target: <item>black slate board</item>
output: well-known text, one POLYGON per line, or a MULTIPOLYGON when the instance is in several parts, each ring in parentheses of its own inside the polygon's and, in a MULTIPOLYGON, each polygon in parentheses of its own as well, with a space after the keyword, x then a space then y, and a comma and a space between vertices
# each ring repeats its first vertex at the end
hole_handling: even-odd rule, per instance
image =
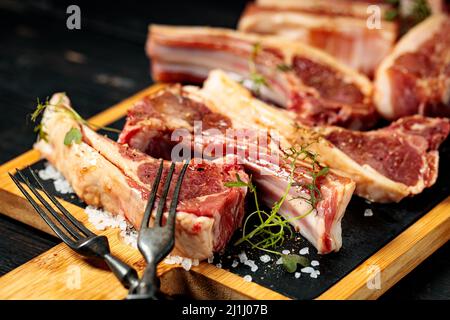
MULTIPOLYGON (((237 231, 224 253, 214 257, 213 263, 241 276, 251 275, 254 282, 294 299, 313 299, 320 295, 350 272, 356 267, 388 243, 443 200, 450 195, 450 170, 449 166, 450 158, 450 140, 446 140, 440 148, 440 154, 439 175, 435 185, 412 198, 407 198, 396 204, 383 204, 369 203, 357 196, 353 196, 342 222, 342 228, 343 246, 339 252, 326 255, 318 255, 315 249, 306 240, 299 236, 291 239, 287 237, 281 249, 288 249, 297 254, 301 248, 309 247, 308 260, 318 260, 320 265, 314 268, 321 272, 316 280, 303 272, 298 280, 294 275, 285 271, 282 266, 275 263, 279 256, 269 254, 273 260, 267 263, 261 262, 259 258, 264 252, 251 249, 249 245, 243 244, 236 246, 232 245, 241 235, 241 230, 237 231), (252 272, 249 266, 240 263, 233 269, 232 264, 234 260, 239 261, 238 255, 244 251, 248 258, 255 261, 259 268, 256 272, 252 272), (372 209, 374 214, 370 217, 365 217, 363 212, 367 209, 372 209)), ((65 200, 81 207, 87 206, 73 194, 62 195, 57 193, 51 181, 46 181, 45 186, 52 192, 65 200)), ((45 161, 41 160, 30 167, 37 172, 44 167, 45 161)), ((125 119, 123 118, 110 125, 115 128, 122 129, 125 119)), ((113 139, 117 139, 117 134, 104 131, 100 131, 113 139)))

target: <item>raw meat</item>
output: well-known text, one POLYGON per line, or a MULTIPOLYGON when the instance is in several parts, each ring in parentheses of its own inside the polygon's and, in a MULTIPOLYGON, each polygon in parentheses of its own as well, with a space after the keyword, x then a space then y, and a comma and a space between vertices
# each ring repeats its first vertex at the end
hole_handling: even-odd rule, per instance
MULTIPOLYGON (((167 87, 153 95, 145 98, 129 110, 126 124, 119 139, 120 142, 149 153, 159 154, 160 149, 174 150, 181 143, 205 157, 216 157, 217 153, 234 155, 243 164, 247 172, 251 173, 260 195, 265 204, 270 207, 282 197, 290 182, 291 167, 283 152, 270 136, 268 144, 261 144, 261 139, 252 141, 252 137, 258 137, 258 130, 254 126, 240 127, 231 127, 236 124, 224 114, 214 113, 214 105, 202 98, 197 88, 191 87, 181 87, 176 85, 167 87), (194 138, 180 141, 176 132, 184 129, 191 134, 195 133, 197 128, 195 122, 202 123, 203 127, 194 138), (237 140, 238 134, 230 129, 240 130, 248 140, 237 140), (258 150, 258 156, 252 156, 251 149, 258 150), (156 149, 150 145, 162 146, 156 149)), ((293 172, 293 180, 296 185, 289 190, 288 197, 279 211, 285 218, 290 219, 293 226, 318 249, 319 253, 328 253, 332 251, 338 251, 342 244, 341 231, 341 220, 356 185, 349 179, 332 173, 317 179, 316 183, 322 197, 313 211, 309 200, 311 194, 307 187, 311 182, 311 166, 307 163, 298 161, 293 172), (294 219, 305 216, 301 219, 294 219)))
MULTIPOLYGON (((397 23, 381 20, 378 27, 368 28, 370 14, 366 12, 370 3, 365 4, 363 16, 353 16, 351 8, 355 4, 350 4, 347 11, 333 11, 335 2, 340 3, 340 1, 334 1, 333 5, 328 5, 322 8, 312 7, 303 8, 295 7, 286 7, 284 2, 273 2, 268 6, 264 6, 252 4, 248 5, 240 19, 238 27, 240 31, 255 33, 263 35, 273 35, 282 36, 291 40, 307 44, 325 51, 347 65, 371 77, 381 60, 390 53, 397 37, 397 23)), ((300 4, 309 1, 299 1, 300 4)))
POLYGON ((249 91, 220 71, 212 71, 201 91, 202 95, 213 102, 214 111, 228 115, 235 126, 277 129, 284 138, 284 146, 303 144, 310 144, 310 149, 315 151, 320 155, 319 160, 325 164, 352 178, 356 183, 356 194, 375 202, 397 202, 406 197, 420 193, 425 188, 433 185, 438 173, 438 147, 449 134, 449 119, 429 118, 417 116, 403 118, 382 129, 365 132, 358 132, 336 127, 317 127, 312 130, 295 122, 295 116, 291 113, 268 105, 252 97, 249 91))
POLYGON ((298 120, 307 125, 331 124, 354 129, 367 129, 375 124, 377 117, 372 101, 372 84, 366 77, 341 63, 322 51, 299 43, 295 43, 280 37, 264 37, 237 32, 232 30, 201 27, 175 27, 154 25, 150 27, 146 53, 151 57, 153 80, 165 82, 200 82, 205 79, 211 69, 219 68, 244 81, 257 94, 263 98, 294 111, 297 115, 298 120))
MULTIPOLYGON (((55 94, 49 103, 56 105, 47 107, 42 122, 48 141, 40 140, 35 146, 67 179, 79 197, 90 205, 101 207, 113 213, 124 215, 135 227, 139 228, 153 179, 159 166, 159 161, 130 147, 122 145, 96 133, 86 126, 79 123, 66 111, 70 106, 70 101, 62 94, 55 94), (66 146, 63 141, 66 134, 72 128, 78 128, 82 133, 82 142, 66 146)), ((237 173, 244 182, 249 178, 238 164, 222 164, 206 161, 200 163, 190 163, 184 179, 177 209, 176 226, 176 239, 175 248, 181 255, 192 258, 204 259, 219 251, 223 250, 233 233, 241 224, 244 213, 244 199, 247 191, 245 187, 231 188, 224 186, 224 182, 235 181, 237 173)), ((181 163, 176 166, 174 181, 181 168, 181 163)), ((164 177, 167 173, 169 164, 165 163, 164 177)))
POLYGON ((374 99, 378 112, 384 117, 391 120, 397 119, 403 116, 417 114, 433 116, 450 116, 450 18, 444 14, 437 14, 430 17, 409 31, 398 43, 391 54, 383 60, 376 74, 374 99))

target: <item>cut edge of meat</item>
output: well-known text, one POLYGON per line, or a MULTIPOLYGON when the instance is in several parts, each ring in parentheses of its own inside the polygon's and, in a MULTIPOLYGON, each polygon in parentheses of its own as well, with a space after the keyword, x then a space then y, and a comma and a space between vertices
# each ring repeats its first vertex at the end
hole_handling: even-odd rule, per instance
POLYGON ((385 56, 387 56, 393 47, 398 34, 398 26, 396 22, 382 21, 382 29, 367 29, 367 15, 360 17, 326 14, 308 11, 296 10, 289 8, 269 7, 252 4, 247 5, 238 23, 238 30, 263 35, 273 35, 285 37, 293 41, 302 42, 325 51, 350 67, 364 73, 369 76, 373 76, 376 68, 385 56), (379 50, 378 55, 367 51, 374 47, 379 50), (351 51, 346 47, 344 51, 342 47, 350 44, 351 51), (351 38, 353 43, 348 42, 351 38))
POLYGON ((380 64, 375 74, 373 100, 377 109, 378 113, 388 120, 394 120, 403 115, 397 114, 392 104, 393 95, 394 93, 391 89, 391 80, 389 76, 389 71, 398 57, 405 53, 414 52, 419 48, 437 32, 441 30, 441 26, 449 17, 445 14, 434 14, 414 27, 399 40, 392 51, 380 64))

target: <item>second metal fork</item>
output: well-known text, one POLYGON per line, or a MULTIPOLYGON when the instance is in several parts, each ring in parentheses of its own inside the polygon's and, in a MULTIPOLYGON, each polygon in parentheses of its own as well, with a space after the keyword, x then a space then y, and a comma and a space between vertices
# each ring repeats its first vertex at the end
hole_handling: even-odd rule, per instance
POLYGON ((163 161, 161 161, 159 169, 155 178, 141 225, 138 238, 138 247, 147 262, 147 265, 143 275, 138 285, 129 292, 128 299, 160 299, 159 284, 159 280, 156 275, 156 269, 157 265, 173 249, 175 240, 175 227, 176 209, 182 181, 189 163, 184 164, 178 177, 176 185, 173 193, 171 202, 165 225, 162 225, 163 215, 164 210, 171 183, 172 178, 175 167, 175 163, 172 162, 165 182, 162 194, 159 200, 157 209, 152 227, 149 226, 150 219, 155 203, 156 197, 163 170, 163 161))

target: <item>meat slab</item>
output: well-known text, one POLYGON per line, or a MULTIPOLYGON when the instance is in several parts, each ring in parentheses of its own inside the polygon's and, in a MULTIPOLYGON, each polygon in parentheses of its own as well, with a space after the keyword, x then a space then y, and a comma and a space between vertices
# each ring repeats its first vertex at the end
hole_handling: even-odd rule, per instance
MULTIPOLYGON (((34 147, 64 175, 80 198, 88 204, 105 209, 115 214, 124 215, 135 227, 139 228, 152 183, 159 167, 159 160, 132 148, 115 142, 94 132, 88 127, 79 123, 68 112, 60 111, 70 109, 70 102, 64 94, 55 94, 50 101, 51 106, 47 107, 42 122, 44 130, 47 134, 47 141, 41 140, 34 147), (72 128, 78 128, 82 133, 82 142, 66 146, 63 141, 66 133, 72 128)), ((200 163, 190 163, 184 178, 177 208, 175 249, 185 257, 204 259, 219 251, 223 250, 233 233, 241 224, 244 213, 244 200, 247 187, 229 188, 223 185, 229 181, 236 181, 236 174, 244 181, 248 181, 248 177, 240 165, 210 162, 205 160, 200 163)), ((178 163, 176 167, 174 179, 180 172, 182 164, 178 163)), ((169 163, 165 163, 163 178, 167 175, 169 163)), ((175 181, 170 188, 174 189, 175 181)))
POLYGON ((281 198, 288 186, 291 172, 295 186, 290 189, 287 199, 280 209, 280 214, 291 221, 292 225, 322 253, 338 251, 342 244, 341 231, 341 221, 355 186, 351 179, 331 173, 318 179, 316 183, 322 197, 314 209, 309 201, 311 194, 306 186, 311 183, 310 164, 298 161, 293 172, 291 165, 278 145, 272 140, 262 146, 259 139, 249 143, 235 140, 235 131, 230 135, 230 129, 240 130, 251 140, 252 135, 257 136, 257 128, 251 126, 241 127, 225 114, 215 112, 215 105, 204 99, 196 87, 182 87, 173 85, 145 98, 129 110, 126 124, 119 138, 119 142, 151 154, 159 154, 160 149, 174 150, 179 143, 183 143, 206 157, 214 157, 223 152, 236 158, 252 176, 252 180, 257 186, 258 194, 267 206, 271 207, 281 198), (196 133, 196 123, 202 123, 201 139, 197 142, 192 139, 181 142, 176 134, 181 128, 191 134, 196 133), (254 147, 259 150, 257 157, 252 157, 250 151, 254 147), (156 144, 158 148, 152 148, 156 144))
POLYGON ((356 194, 372 201, 381 202, 397 202, 406 197, 417 194, 434 184, 438 173, 438 146, 445 140, 449 133, 449 120, 444 118, 429 118, 421 116, 414 116, 402 118, 385 128, 364 132, 354 131, 332 126, 309 128, 296 123, 295 116, 290 112, 276 108, 252 97, 250 92, 221 71, 215 70, 210 75, 201 91, 202 95, 214 103, 215 111, 229 116, 234 126, 267 128, 272 129, 278 128, 279 132, 284 138, 285 148, 291 145, 310 144, 310 149, 315 151, 320 155, 319 160, 330 167, 351 178, 356 182, 356 194))
POLYGON ((397 119, 403 116, 418 114, 432 116, 450 117, 450 18, 444 14, 437 14, 430 17, 410 30, 397 44, 391 54, 383 60, 376 74, 374 99, 378 112, 384 117, 391 120, 397 119))
POLYGON ((367 129, 374 125, 377 119, 375 108, 372 103, 372 85, 368 78, 339 62, 331 56, 318 49, 280 37, 266 37, 247 34, 232 30, 201 27, 176 27, 153 25, 149 30, 146 52, 151 59, 153 80, 165 82, 200 82, 204 80, 211 69, 219 68, 233 75, 236 79, 240 79, 258 95, 263 98, 295 112, 299 121, 307 125, 336 125, 354 129, 367 129))

